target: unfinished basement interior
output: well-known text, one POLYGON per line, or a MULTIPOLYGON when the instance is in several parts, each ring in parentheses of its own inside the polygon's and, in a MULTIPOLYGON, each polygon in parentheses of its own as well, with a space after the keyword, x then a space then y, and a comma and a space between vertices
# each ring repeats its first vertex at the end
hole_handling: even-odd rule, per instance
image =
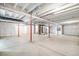
POLYGON ((0 56, 79 56, 79 3, 0 3, 0 56))

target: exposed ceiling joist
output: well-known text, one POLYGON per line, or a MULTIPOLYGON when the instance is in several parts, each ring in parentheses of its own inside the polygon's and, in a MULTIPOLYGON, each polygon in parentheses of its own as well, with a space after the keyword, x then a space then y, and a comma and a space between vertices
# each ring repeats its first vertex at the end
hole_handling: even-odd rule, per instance
POLYGON ((33 10, 41 5, 41 3, 39 3, 35 5, 31 8, 29 8, 31 9, 27 11, 28 13, 33 11, 33 10))
MULTIPOLYGON (((14 12, 15 13, 17 13, 25 15, 30 18, 29 16, 31 15, 24 12, 17 10, 11 8, 0 6, 1 9, 3 9, 14 12)), ((39 20, 46 21, 50 23, 54 23, 47 20, 37 17, 32 15, 33 21, 35 17, 39 22, 39 20)))
POLYGON ((25 15, 20 18, 21 19, 22 19, 27 15, 25 15))
POLYGON ((24 9, 27 8, 28 5, 29 7, 29 3, 28 3, 24 5, 22 9, 22 11, 26 10, 24 9))
POLYGON ((18 4, 19 3, 15 3, 13 8, 16 8, 18 4))
POLYGON ((68 21, 60 22, 59 24, 63 25, 68 24, 79 23, 79 20, 70 20, 72 21, 68 21))
POLYGON ((5 3, 2 4, 5 6, 5 3))
MULTIPOLYGON (((64 21, 65 19, 76 18, 76 17, 79 17, 78 13, 79 14, 79 6, 72 7, 73 8, 65 9, 64 11, 61 12, 58 12, 58 13, 54 14, 54 17, 50 17, 50 19, 55 19, 56 20, 58 18, 59 19, 59 18, 63 18, 64 21)), ((62 20, 62 19, 61 20, 62 20)))
POLYGON ((63 6, 59 8, 57 8, 53 10, 47 12, 41 15, 40 17, 47 15, 47 14, 54 13, 58 11, 62 11, 62 10, 70 7, 76 5, 76 3, 72 4, 68 4, 63 6))
POLYGON ((54 13, 54 14, 58 15, 56 14, 64 13, 68 11, 69 12, 70 10, 70 12, 74 10, 75 8, 75 10, 79 9, 79 5, 77 5, 75 6, 67 9, 61 10, 63 11, 58 11, 54 13))
POLYGON ((49 4, 43 4, 45 5, 40 7, 43 9, 40 9, 40 13, 38 13, 39 16, 44 14, 57 8, 59 8, 63 6, 69 4, 67 3, 51 3, 49 4))

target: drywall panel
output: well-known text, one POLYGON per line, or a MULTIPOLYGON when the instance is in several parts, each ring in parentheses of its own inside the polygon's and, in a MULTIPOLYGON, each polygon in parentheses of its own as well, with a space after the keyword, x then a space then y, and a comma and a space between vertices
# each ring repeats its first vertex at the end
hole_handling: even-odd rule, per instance
POLYGON ((64 34, 69 35, 74 35, 79 36, 79 23, 75 24, 72 24, 64 25, 64 34))

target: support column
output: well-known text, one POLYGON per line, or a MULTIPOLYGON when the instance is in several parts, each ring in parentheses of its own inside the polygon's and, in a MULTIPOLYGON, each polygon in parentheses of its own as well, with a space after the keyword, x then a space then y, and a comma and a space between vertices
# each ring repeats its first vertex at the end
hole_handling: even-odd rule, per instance
POLYGON ((57 36, 58 34, 58 24, 57 26, 57 36))
POLYGON ((43 25, 41 25, 41 31, 43 34, 43 25))
POLYGON ((39 23, 38 28, 38 33, 41 34, 41 26, 40 28, 41 25, 39 23))
POLYGON ((62 36, 64 33, 64 25, 62 25, 62 36))
POLYGON ((18 38, 20 36, 19 27, 19 23, 18 26, 18 38))
POLYGON ((34 23, 34 35, 36 31, 36 27, 34 23))
POLYGON ((50 37, 50 23, 48 26, 49 29, 48 34, 49 39, 50 37))
POLYGON ((30 42, 32 42, 32 14, 30 17, 30 42))

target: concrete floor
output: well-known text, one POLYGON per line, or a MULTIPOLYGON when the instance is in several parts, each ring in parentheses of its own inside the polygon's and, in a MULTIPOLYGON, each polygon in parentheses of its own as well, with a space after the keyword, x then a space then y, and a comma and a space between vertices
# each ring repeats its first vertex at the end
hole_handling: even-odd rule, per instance
POLYGON ((79 56, 79 37, 69 36, 61 36, 57 35, 59 36, 53 35, 52 34, 50 38, 47 37, 47 35, 34 35, 33 37, 33 41, 31 44, 29 41, 29 36, 25 37, 27 36, 15 37, 5 37, 0 39, 0 56, 79 56))

